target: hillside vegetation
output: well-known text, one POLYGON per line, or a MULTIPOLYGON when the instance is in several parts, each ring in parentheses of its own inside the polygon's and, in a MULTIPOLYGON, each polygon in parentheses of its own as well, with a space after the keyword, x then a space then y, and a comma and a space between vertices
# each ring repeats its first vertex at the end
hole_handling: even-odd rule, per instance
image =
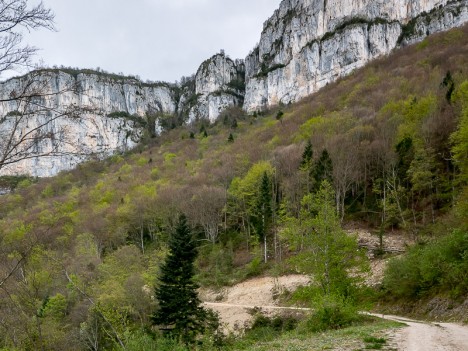
MULTIPOLYGON (((426 39, 374 62, 298 103, 248 115, 235 108, 223 112, 218 122, 211 126, 204 122, 175 129, 138 147, 133 152, 87 163, 53 178, 37 180, 21 179, 12 193, 0 198, 0 350, 40 350, 117 349, 121 340, 132 350, 156 338, 150 318, 158 304, 153 298, 161 264, 167 255, 167 243, 181 212, 187 216, 198 244, 197 279, 199 284, 219 287, 259 274, 267 268, 276 273, 295 271, 316 275, 318 285, 311 291, 302 291, 302 300, 312 297, 324 300, 322 313, 309 321, 311 333, 324 321, 330 326, 327 306, 343 305, 343 311, 360 298, 355 278, 345 274, 351 270, 365 270, 366 262, 355 241, 341 230, 340 223, 355 222, 366 225, 382 236, 390 229, 412 234, 420 244, 404 258, 393 262, 381 288, 396 299, 412 300, 444 293, 458 299, 467 298, 468 287, 468 26, 426 39)), ((353 323, 344 313, 332 326, 338 328, 353 323)), ((161 340, 160 349, 177 349, 161 340)))

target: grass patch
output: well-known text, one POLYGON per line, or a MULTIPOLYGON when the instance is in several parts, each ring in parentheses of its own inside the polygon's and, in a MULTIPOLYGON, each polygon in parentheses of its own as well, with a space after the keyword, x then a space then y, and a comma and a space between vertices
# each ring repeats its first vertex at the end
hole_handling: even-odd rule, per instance
POLYGON ((318 333, 302 330, 300 327, 291 331, 287 331, 277 337, 274 335, 278 335, 272 328, 269 334, 264 328, 262 336, 268 336, 268 338, 258 339, 253 339, 246 334, 246 337, 229 344, 225 349, 234 350, 269 351, 277 350, 300 351, 314 351, 330 349, 334 349, 336 345, 340 345, 342 349, 357 350, 361 350, 365 349, 369 346, 383 347, 385 344, 380 341, 383 340, 386 344, 385 334, 392 329, 402 327, 401 323, 376 319, 372 318, 368 318, 362 324, 338 330, 334 330, 318 333), (364 340, 374 341, 372 342, 365 342, 364 340))
POLYGON ((387 342, 385 338, 381 337, 368 336, 370 337, 364 337, 364 341, 366 344, 365 349, 370 350, 380 350, 385 346, 387 342))

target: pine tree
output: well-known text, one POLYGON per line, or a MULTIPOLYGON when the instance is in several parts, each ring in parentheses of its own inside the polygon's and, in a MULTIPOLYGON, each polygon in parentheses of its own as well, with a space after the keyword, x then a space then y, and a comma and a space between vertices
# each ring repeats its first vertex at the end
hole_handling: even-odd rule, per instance
POLYGON ((316 163, 313 172, 315 190, 318 191, 322 182, 326 180, 331 184, 333 184, 333 164, 328 152, 326 149, 324 149, 319 159, 316 163))
POLYGON ((171 335, 178 338, 186 344, 192 343, 198 334, 203 332, 206 328, 210 321, 213 322, 213 315, 201 307, 197 292, 198 286, 193 280, 194 272, 194 261, 197 255, 197 251, 187 224, 186 217, 181 215, 175 232, 169 242, 169 253, 164 263, 161 268, 161 276, 159 280, 159 286, 155 289, 156 297, 159 303, 159 307, 152 318, 154 324, 162 327, 171 335))
POLYGON ((262 177, 258 200, 257 205, 257 212, 256 227, 258 236, 260 240, 263 240, 264 248, 264 259, 267 263, 267 236, 268 228, 270 224, 272 216, 272 208, 271 203, 272 199, 271 184, 270 178, 266 172, 264 172, 262 177))
POLYGON ((313 153, 313 148, 311 143, 309 139, 304 149, 300 166, 300 170, 304 173, 304 175, 307 191, 309 193, 312 191, 312 187, 314 182, 313 177, 314 170, 313 153))
POLYGON ((201 133, 203 138, 209 137, 208 136, 208 135, 205 125, 201 125, 203 126, 200 129, 200 135, 201 133))
POLYGON ((308 170, 311 168, 313 159, 313 148, 311 143, 309 139, 302 154, 302 158, 300 166, 302 170, 308 170))
POLYGON ((232 143, 233 141, 234 143, 234 138, 232 133, 230 133, 228 138, 228 142, 232 143))
POLYGON ((231 124, 231 128, 234 129, 235 129, 239 126, 238 125, 237 119, 234 118, 231 124))

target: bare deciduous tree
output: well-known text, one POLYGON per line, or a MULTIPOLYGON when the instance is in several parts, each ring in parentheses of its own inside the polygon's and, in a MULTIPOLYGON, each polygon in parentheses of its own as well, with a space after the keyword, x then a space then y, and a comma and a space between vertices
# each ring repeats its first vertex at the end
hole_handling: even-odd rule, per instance
MULTIPOLYGON (((68 93, 74 94, 80 89, 79 84, 73 81, 62 84, 55 82, 52 75, 39 71, 32 71, 22 77, 9 80, 0 86, 0 174, 3 168, 27 159, 38 157, 84 154, 84 150, 76 143, 66 123, 59 124, 54 123, 62 117, 73 118, 77 117, 90 108, 83 108, 71 103, 67 104, 59 104, 59 96, 63 96, 68 93)), ((45 8, 42 2, 37 5, 30 5, 27 0, 0 0, 0 77, 9 71, 29 71, 32 67, 32 58, 38 49, 23 44, 23 33, 39 29, 54 30, 54 15, 50 9, 45 8)))
POLYGON ((50 9, 45 8, 42 2, 35 6, 28 6, 28 0, 0 0, 0 77, 5 71, 14 70, 23 67, 31 67, 31 57, 36 53, 37 48, 22 44, 23 40, 23 36, 22 31, 29 31, 44 28, 50 30, 54 30, 54 15, 50 9))

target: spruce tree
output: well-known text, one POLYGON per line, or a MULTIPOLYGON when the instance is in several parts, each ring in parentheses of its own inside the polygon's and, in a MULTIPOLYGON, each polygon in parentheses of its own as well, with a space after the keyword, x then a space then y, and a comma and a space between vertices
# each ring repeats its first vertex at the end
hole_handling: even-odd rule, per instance
POLYGON ((181 215, 175 232, 169 242, 169 253, 164 263, 161 268, 161 275, 159 279, 159 286, 155 289, 156 297, 159 303, 159 307, 152 318, 153 323, 159 326, 173 337, 177 337, 186 344, 192 343, 198 334, 204 332, 207 322, 213 318, 207 311, 200 306, 201 302, 198 297, 197 291, 198 285, 193 281, 194 271, 194 261, 197 256, 197 251, 190 232, 185 215, 181 215))
POLYGON ((270 178, 265 171, 262 177, 258 199, 257 203, 257 207, 256 230, 260 240, 263 241, 264 247, 264 259, 267 263, 267 236, 268 228, 271 222, 272 216, 272 208, 271 203, 272 199, 271 184, 270 178))
POLYGON ((306 184, 306 189, 309 194, 312 191, 314 182, 314 168, 313 151, 313 147, 309 139, 302 154, 302 158, 300 166, 300 170, 304 173, 305 182, 306 184))
POLYGON ((326 149, 324 149, 319 159, 316 163, 313 172, 314 183, 315 191, 318 191, 322 182, 326 180, 331 184, 333 184, 333 164, 328 152, 326 149))
POLYGON ((300 168, 303 170, 308 170, 312 168, 313 156, 313 148, 311 143, 310 140, 308 140, 302 155, 302 159, 301 161, 300 168))

